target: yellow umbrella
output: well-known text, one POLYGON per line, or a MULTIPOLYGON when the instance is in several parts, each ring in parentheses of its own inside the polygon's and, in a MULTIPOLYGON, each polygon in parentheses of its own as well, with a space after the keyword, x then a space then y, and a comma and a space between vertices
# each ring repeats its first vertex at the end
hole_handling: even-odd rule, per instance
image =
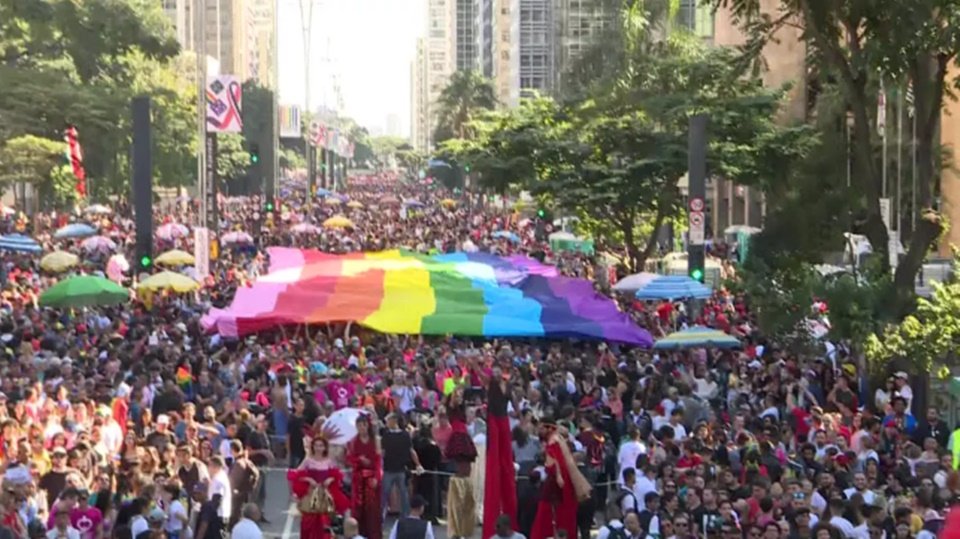
POLYGON ((357 201, 350 201, 347 205, 348 207, 356 209, 363 208, 364 206, 361 202, 357 201))
POLYGON ((440 201, 440 204, 445 207, 451 208, 456 206, 457 204, 456 200, 448 198, 447 198, 440 201))
POLYGON ((332 206, 338 206, 341 204, 341 200, 340 200, 336 198, 329 198, 325 199, 324 204, 332 206))
POLYGON ((41 258, 40 265, 44 270, 52 272, 62 272, 79 265, 79 257, 71 253, 63 251, 55 251, 41 258))
POLYGON ((164 271, 159 273, 155 274, 140 282, 138 286, 138 290, 152 291, 167 290, 171 290, 182 293, 194 291, 200 287, 199 283, 191 278, 181 274, 169 271, 164 271))
POLYGON ((196 262, 194 256, 187 252, 175 249, 166 252, 157 257, 155 261, 158 264, 170 266, 185 266, 192 265, 196 262))
POLYGON ((349 219, 341 215, 338 215, 327 219, 322 225, 326 228, 355 228, 354 223, 349 219))

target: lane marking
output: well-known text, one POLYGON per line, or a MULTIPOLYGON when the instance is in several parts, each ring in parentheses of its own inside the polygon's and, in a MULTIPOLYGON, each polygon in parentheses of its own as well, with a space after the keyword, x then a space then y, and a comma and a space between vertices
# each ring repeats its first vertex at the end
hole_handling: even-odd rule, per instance
MULTIPOLYGON (((299 514, 295 502, 291 502, 287 514, 281 538, 284 539, 293 539, 292 531, 293 533, 294 521, 299 514)), ((299 537, 299 529, 295 536, 299 537)))

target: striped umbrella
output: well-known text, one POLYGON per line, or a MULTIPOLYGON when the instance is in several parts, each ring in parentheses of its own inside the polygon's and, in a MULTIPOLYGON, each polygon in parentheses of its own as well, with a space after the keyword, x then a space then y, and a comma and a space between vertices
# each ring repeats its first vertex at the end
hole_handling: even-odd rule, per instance
POLYGON ((30 253, 38 253, 42 252, 42 248, 37 241, 29 237, 19 234, 11 234, 0 236, 0 250, 30 253))
POLYGON ((671 334, 655 343, 653 348, 664 350, 675 350, 693 348, 704 348, 708 347, 726 349, 738 348, 742 345, 739 340, 721 331, 703 326, 694 326, 671 334))
POLYGON ((643 300, 671 300, 684 298, 701 299, 709 298, 712 294, 712 290, 699 282, 687 276, 667 275, 660 275, 641 285, 636 291, 636 298, 643 300))

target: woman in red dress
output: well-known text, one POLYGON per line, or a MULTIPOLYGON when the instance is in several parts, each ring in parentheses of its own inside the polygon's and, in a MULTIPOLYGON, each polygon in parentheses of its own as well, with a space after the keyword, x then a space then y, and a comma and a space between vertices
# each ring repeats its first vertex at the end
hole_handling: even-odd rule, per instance
POLYGON ((368 415, 363 414, 358 417, 356 424, 358 435, 347 445, 347 461, 352 470, 352 516, 358 521, 360 535, 367 538, 382 538, 381 490, 382 468, 382 461, 379 443, 368 415))
POLYGON ((312 439, 310 443, 310 454, 297 469, 288 471, 288 480, 291 485, 291 490, 298 500, 301 514, 301 526, 300 535, 301 539, 332 539, 333 535, 331 528, 333 514, 343 514, 349 507, 349 502, 342 490, 342 474, 328 455, 328 445, 325 438, 319 436, 312 439))
POLYGON ((564 530, 569 538, 577 537, 577 513, 579 502, 590 497, 591 485, 577 468, 568 444, 566 429, 559 429, 555 424, 541 423, 541 438, 545 440, 546 467, 546 478, 543 485, 535 519, 531 530, 530 539, 546 539, 556 537, 557 530, 564 530))

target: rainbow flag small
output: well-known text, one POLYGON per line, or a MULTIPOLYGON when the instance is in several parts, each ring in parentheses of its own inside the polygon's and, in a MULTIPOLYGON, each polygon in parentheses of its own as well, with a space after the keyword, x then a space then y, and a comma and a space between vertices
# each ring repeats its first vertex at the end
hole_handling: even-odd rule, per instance
POLYGON ((177 369, 176 376, 176 381, 178 385, 184 392, 188 398, 192 398, 192 385, 193 379, 191 374, 188 369, 182 366, 177 369))

